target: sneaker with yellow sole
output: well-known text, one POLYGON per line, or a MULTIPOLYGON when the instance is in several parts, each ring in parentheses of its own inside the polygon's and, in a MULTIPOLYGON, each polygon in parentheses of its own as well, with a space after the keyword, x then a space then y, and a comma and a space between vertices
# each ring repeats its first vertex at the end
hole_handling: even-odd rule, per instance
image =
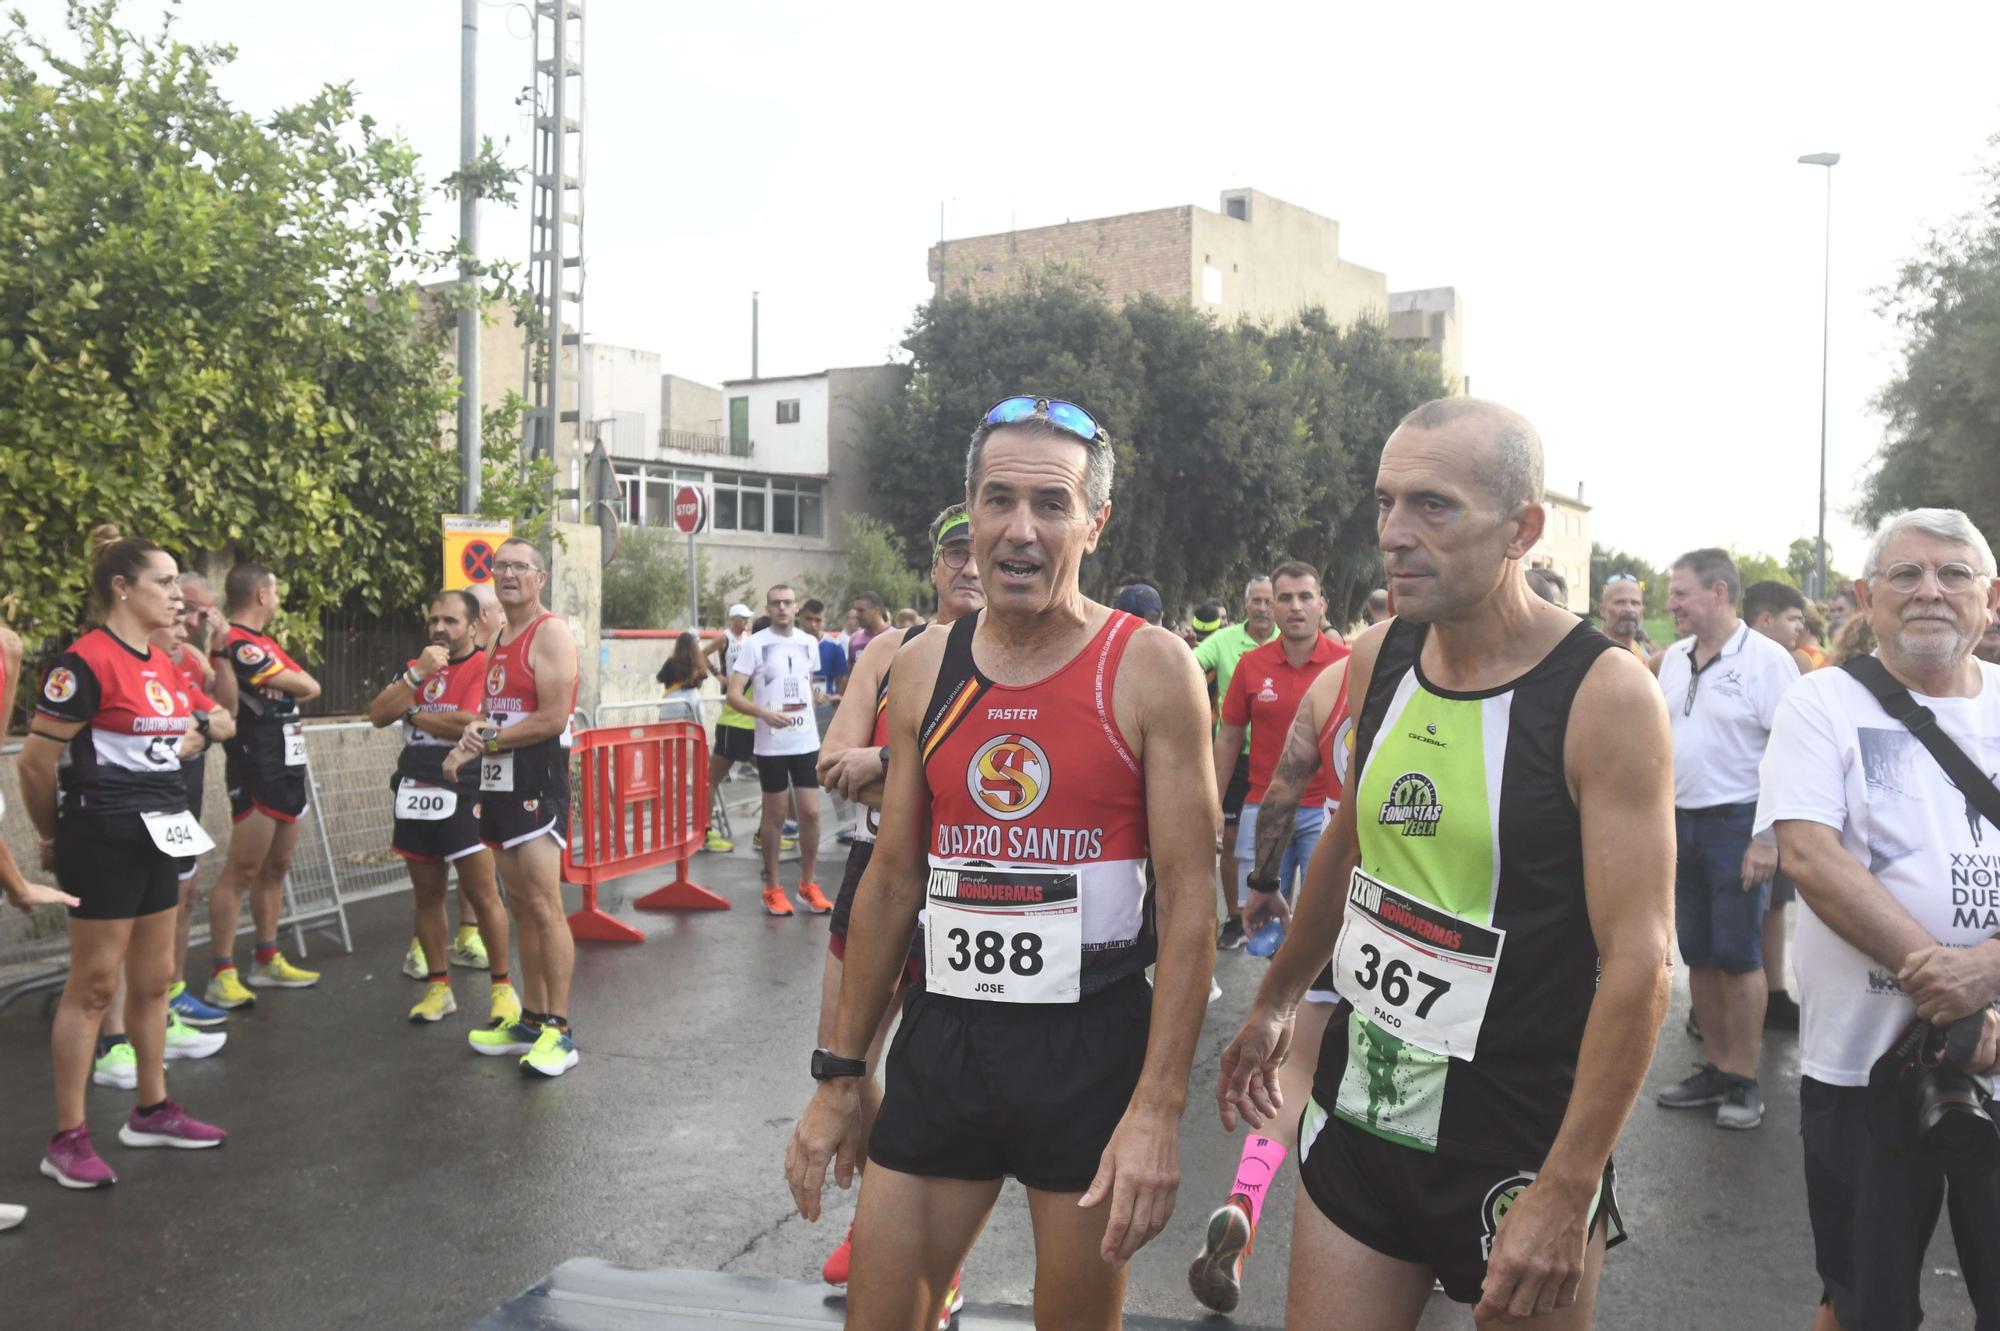
POLYGON ((136 1053, 130 1042, 121 1038, 93 1062, 92 1083, 98 1086, 132 1091, 137 1086, 136 1053))
POLYGON ((490 970, 490 960, 483 940, 475 928, 460 928, 448 950, 448 961, 450 965, 462 968, 482 970, 490 970))
POLYGON ((429 974, 428 964, 419 941, 413 937, 401 968, 401 973, 412 979, 422 981, 427 979, 429 974))
POLYGON ((712 853, 731 853, 734 849, 734 844, 722 836, 712 828, 707 834, 703 850, 712 853))
POLYGON ((517 993, 511 985, 502 985, 491 990, 488 1026, 506 1026, 519 1022, 523 1009, 517 993))
POLYGON ((554 1079, 577 1065, 579 1056, 569 1030, 550 1024, 544 1026, 533 1048, 519 1060, 523 1073, 531 1072, 554 1079))
POLYGON ((213 973, 205 991, 205 1001, 215 1007, 232 1010, 254 1006, 257 997, 244 986, 235 967, 231 966, 213 973))
POLYGON ((435 1023, 457 1011, 457 1006, 449 984, 434 982, 428 985, 422 999, 409 1010, 408 1019, 413 1023, 420 1022, 435 1023))
POLYGON ((475 1052, 488 1056, 524 1055, 536 1047, 542 1028, 525 1024, 518 1020, 503 1024, 494 1024, 468 1033, 468 1043, 475 1052))
POLYGON ((294 966, 281 954, 277 954, 268 962, 256 963, 247 982, 253 988, 271 987, 297 989, 316 985, 320 977, 319 973, 294 966))

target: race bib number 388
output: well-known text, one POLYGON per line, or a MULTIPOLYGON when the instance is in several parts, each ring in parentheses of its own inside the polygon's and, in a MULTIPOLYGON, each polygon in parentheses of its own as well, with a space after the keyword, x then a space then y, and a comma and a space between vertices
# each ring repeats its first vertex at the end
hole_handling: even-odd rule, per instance
POLYGON ((930 872, 926 898, 926 981, 929 992, 982 1001, 1046 1004, 1077 1002, 1080 992, 1082 925, 1077 875, 1069 870, 934 867, 930 872))
POLYGON ((1476 923, 1395 889, 1355 869, 1334 959, 1335 986, 1360 1014, 1399 1039, 1438 1054, 1464 1059, 1473 1057, 1498 970, 1506 932, 1476 923))

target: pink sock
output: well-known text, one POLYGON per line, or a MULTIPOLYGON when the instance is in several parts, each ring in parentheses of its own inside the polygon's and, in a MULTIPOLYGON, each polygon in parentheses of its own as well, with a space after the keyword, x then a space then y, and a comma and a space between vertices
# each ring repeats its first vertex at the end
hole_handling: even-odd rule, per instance
POLYGON ((1245 1195, 1249 1199, 1251 1225, 1254 1229, 1259 1219, 1267 1190, 1287 1154, 1287 1148, 1276 1140, 1262 1135, 1251 1134, 1246 1141, 1240 1160, 1232 1193, 1245 1195))

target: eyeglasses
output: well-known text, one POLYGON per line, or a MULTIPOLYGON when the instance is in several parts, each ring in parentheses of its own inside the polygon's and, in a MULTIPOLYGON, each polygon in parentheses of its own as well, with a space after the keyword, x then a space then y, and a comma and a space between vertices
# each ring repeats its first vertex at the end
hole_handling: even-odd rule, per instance
POLYGON ((941 548, 936 557, 947 568, 956 571, 964 569, 971 560, 972 552, 970 544, 962 542, 955 542, 941 548))
POLYGON ((1932 567, 1914 562, 1898 562, 1877 574, 1895 592, 1906 594, 1919 590, 1927 573, 1934 573, 1939 590, 1947 594, 1957 594, 1973 589, 1980 575, 1971 567, 1961 562, 1950 562, 1932 567))
POLYGON ((539 571, 538 567, 531 563, 516 561, 504 561, 493 564, 493 570, 496 575, 529 573, 539 571))
POLYGON ((1087 411, 1071 402, 1023 395, 1005 398, 988 410, 981 423, 984 427, 995 427, 1010 424, 1038 416, 1089 444, 1109 444, 1109 433, 1087 411))
POLYGON ((1629 583, 1642 586, 1641 581, 1636 575, 1629 573, 1616 573, 1606 578, 1606 586, 1624 583, 1629 583))

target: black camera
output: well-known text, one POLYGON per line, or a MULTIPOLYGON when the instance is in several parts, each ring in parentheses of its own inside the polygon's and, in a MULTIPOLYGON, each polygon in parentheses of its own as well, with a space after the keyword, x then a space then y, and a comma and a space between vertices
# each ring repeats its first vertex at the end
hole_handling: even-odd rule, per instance
POLYGON ((1982 1010, 1941 1028, 1918 1018, 1875 1065, 1870 1075, 1867 1118, 1872 1134, 1891 1149, 1956 1173, 1989 1172, 2000 1166, 2000 1131, 1989 1109, 1993 1091, 1988 1079, 1962 1070, 1977 1048, 1986 1015, 1982 1010))

